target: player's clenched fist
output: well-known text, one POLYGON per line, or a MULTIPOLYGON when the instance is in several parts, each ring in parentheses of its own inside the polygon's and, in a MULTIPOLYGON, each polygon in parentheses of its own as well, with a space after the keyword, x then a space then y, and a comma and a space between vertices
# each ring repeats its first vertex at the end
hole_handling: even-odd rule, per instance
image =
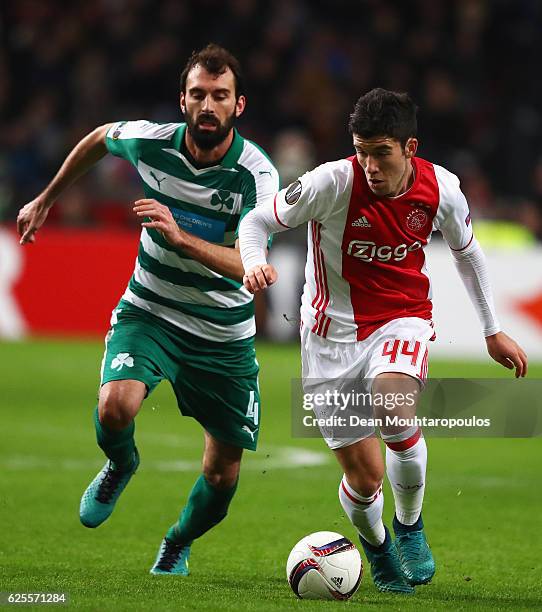
POLYGON ((167 241, 173 246, 181 246, 183 232, 179 227, 168 207, 160 203, 154 199, 142 199, 135 202, 134 211, 139 217, 146 217, 152 219, 149 221, 144 221, 141 225, 148 228, 153 228, 161 232, 167 241))
POLYGON ((247 271, 243 278, 243 284, 251 293, 255 293, 264 289, 265 289, 275 283, 278 277, 276 269, 271 264, 257 265, 247 271))

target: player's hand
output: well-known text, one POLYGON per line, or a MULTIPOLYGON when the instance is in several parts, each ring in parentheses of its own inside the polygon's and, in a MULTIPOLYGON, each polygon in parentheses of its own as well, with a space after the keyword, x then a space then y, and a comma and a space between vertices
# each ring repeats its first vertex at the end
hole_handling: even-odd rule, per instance
POLYGON ((269 287, 277 281, 278 275, 276 270, 271 264, 266 264, 259 266, 255 266, 246 272, 243 278, 243 284, 250 292, 254 294, 269 287))
POLYGON ((527 356, 521 347, 511 338, 503 332, 499 332, 491 336, 486 337, 487 350, 490 356, 496 361, 508 369, 515 369, 515 378, 524 377, 527 373, 527 356))
POLYGON ((50 208, 40 196, 33 200, 21 208, 18 214, 17 221, 17 230, 20 237, 20 244, 35 243, 35 235, 45 221, 47 217, 50 208))
POLYGON ((161 232, 165 239, 173 246, 182 247, 183 237, 186 233, 178 225, 168 207, 160 203, 154 199, 142 199, 135 202, 133 210, 140 217, 148 217, 152 221, 142 221, 141 226, 149 228, 153 228, 161 232))

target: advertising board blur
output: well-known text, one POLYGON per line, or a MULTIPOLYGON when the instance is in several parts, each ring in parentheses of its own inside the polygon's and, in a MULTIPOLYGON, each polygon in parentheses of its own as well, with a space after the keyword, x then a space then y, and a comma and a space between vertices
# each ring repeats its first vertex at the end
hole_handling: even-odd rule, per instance
MULTIPOLYGON (((27 336, 49 336, 102 337, 107 330, 111 311, 117 303, 132 272, 138 247, 138 235, 135 231, 45 228, 38 236, 36 244, 21 248, 13 228, 0 228, 0 337, 15 339, 27 336)), ((542 247, 537 244, 513 249, 485 248, 496 303, 502 328, 519 342, 531 358, 542 359, 542 247)), ((428 246, 427 265, 431 279, 437 340, 431 347, 433 357, 485 358, 486 354, 478 320, 455 268, 449 249, 439 241, 428 246)), ((283 341, 296 340, 299 314, 299 296, 302 289, 305 252, 302 245, 281 244, 278 240, 271 252, 271 260, 279 269, 279 281, 266 297, 265 333, 272 340, 283 341)))

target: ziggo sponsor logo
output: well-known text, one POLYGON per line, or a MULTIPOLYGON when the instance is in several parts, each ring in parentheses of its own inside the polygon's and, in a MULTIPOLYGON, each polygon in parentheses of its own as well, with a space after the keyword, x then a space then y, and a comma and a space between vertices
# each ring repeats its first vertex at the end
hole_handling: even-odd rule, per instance
POLYGON ((378 246, 372 241, 353 240, 348 244, 347 254, 367 262, 371 262, 375 259, 381 262, 386 262, 391 260, 396 261, 401 261, 405 259, 408 253, 422 248, 422 243, 417 241, 409 245, 403 243, 394 248, 388 245, 378 246))

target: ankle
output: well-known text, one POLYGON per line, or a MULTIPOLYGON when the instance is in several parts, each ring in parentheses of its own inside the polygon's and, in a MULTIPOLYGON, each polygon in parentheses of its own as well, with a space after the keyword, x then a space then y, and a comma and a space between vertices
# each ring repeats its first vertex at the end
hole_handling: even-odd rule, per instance
POLYGON ((165 537, 170 542, 178 546, 189 546, 190 544, 185 541, 179 534, 179 528, 178 524, 173 524, 168 530, 165 537))
POLYGON ((368 551, 373 553, 382 551, 390 547, 391 543, 391 536, 388 529, 385 526, 385 538, 383 542, 379 545, 374 545, 370 543, 364 538, 362 534, 359 534, 361 544, 366 552, 368 551))
POLYGON ((136 467, 137 461, 137 454, 135 449, 131 454, 131 455, 128 459, 121 462, 120 461, 114 462, 116 461, 111 460, 111 465, 113 470, 121 472, 130 472, 136 467))
POLYGON ((393 522, 393 526, 395 533, 400 534, 423 530, 424 526, 422 517, 421 512, 419 516, 414 523, 409 525, 401 522, 394 514, 393 522))

